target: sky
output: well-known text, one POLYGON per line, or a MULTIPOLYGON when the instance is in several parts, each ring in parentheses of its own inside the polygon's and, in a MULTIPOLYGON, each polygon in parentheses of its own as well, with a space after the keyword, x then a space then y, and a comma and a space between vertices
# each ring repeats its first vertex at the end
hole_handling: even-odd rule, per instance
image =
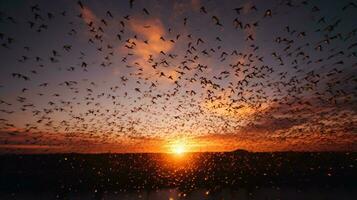
POLYGON ((176 145, 184 145, 186 151, 229 151, 237 149, 252 151, 357 151, 357 34, 357 1, 305 1, 301 0, 279 1, 220 1, 216 0, 158 1, 93 1, 89 0, 73 1, 14 1, 0 0, 0 153, 53 153, 72 152, 83 153, 170 152, 176 145))

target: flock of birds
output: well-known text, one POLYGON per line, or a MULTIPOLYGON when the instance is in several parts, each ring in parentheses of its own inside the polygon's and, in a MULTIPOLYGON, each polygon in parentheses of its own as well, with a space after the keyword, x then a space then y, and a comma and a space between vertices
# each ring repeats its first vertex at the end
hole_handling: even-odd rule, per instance
MULTIPOLYGON (((26 46, 21 38, 14 37, 1 27, 0 32, 1 52, 16 55, 17 59, 9 61, 19 66, 10 73, 2 73, 0 83, 0 129, 6 133, 1 136, 3 145, 17 143, 12 138, 24 137, 26 144, 70 145, 74 148, 90 148, 89 144, 116 144, 124 140, 135 141, 142 139, 162 139, 178 137, 196 137, 214 134, 229 134, 242 141, 247 138, 257 142, 261 139, 282 142, 293 138, 320 143, 338 141, 347 134, 356 142, 357 98, 357 42, 356 37, 357 27, 345 27, 346 16, 324 16, 322 8, 309 0, 275 2, 268 8, 250 3, 226 11, 237 16, 228 21, 217 13, 212 6, 206 5, 202 2, 194 12, 203 19, 209 19, 212 24, 198 24, 202 27, 191 28, 192 17, 182 17, 172 25, 151 20, 157 18, 156 10, 143 7, 134 0, 127 2, 128 14, 120 15, 113 10, 104 10, 101 17, 95 16, 86 2, 78 1, 74 13, 70 11, 50 11, 36 3, 28 9, 32 17, 28 19, 17 18, 16 13, 7 14, 3 9, 0 15, 0 23, 9 26, 22 28, 41 37, 55 27, 53 20, 62 20, 69 23, 66 34, 54 39, 67 42, 56 49, 46 49, 46 45, 26 46), (295 24, 274 24, 274 20, 280 19, 284 9, 297 10, 312 16, 313 27, 306 26, 303 30, 295 24), (242 35, 240 48, 231 48, 232 39, 224 39, 230 34, 242 35), (69 75, 61 76, 61 81, 45 77, 48 71, 69 75), (270 36, 269 41, 261 41, 259 31, 270 36), (16 84, 3 82, 11 77, 16 84), (142 32, 132 31, 137 25, 142 32), (73 40, 85 43, 77 46, 73 40), (89 54, 95 50, 95 56, 89 54), (217 34, 212 39, 210 34, 217 34), (111 76, 106 74, 111 69, 111 76)), ((357 2, 347 1, 343 7, 334 7, 352 16, 357 12, 357 2)), ((0 56, 4 61, 9 58, 0 56)))

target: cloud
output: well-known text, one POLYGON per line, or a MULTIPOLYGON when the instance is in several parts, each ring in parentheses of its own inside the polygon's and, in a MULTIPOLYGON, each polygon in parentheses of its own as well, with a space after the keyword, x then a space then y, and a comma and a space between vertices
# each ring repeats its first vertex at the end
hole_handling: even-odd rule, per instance
POLYGON ((129 39, 136 43, 134 50, 135 55, 139 58, 146 60, 148 59, 150 55, 154 57, 158 56, 162 50, 165 53, 169 52, 174 46, 170 41, 162 41, 161 37, 165 38, 166 32, 161 20, 156 18, 157 19, 132 19, 129 24, 130 30, 142 39, 137 39, 133 38, 129 39), (147 41, 148 43, 143 42, 147 41))
POLYGON ((292 151, 357 151, 357 145, 355 145, 357 141, 357 136, 350 134, 342 133, 321 135, 318 133, 310 132, 306 132, 303 134, 292 137, 271 137, 274 135, 266 135, 263 138, 261 132, 248 132, 242 131, 234 134, 228 134, 224 133, 220 134, 210 134, 203 136, 196 137, 192 139, 197 142, 196 146, 199 146, 201 151, 232 151, 238 149, 242 149, 255 152, 292 151))
POLYGON ((199 0, 191 0, 191 6, 193 10, 198 11, 200 9, 201 5, 201 1, 199 0))
POLYGON ((269 115, 265 115, 264 117, 256 121, 252 121, 250 124, 245 127, 244 126, 244 131, 251 132, 266 132, 273 133, 276 131, 289 129, 295 126, 301 125, 307 122, 307 119, 303 118, 298 118, 280 117, 276 117, 269 115))
POLYGON ((81 10, 82 14, 82 17, 84 21, 88 24, 91 22, 93 22, 93 23, 99 20, 98 19, 98 18, 94 13, 89 7, 83 6, 85 7, 81 10))
POLYGON ((26 144, 0 144, 0 149, 31 149, 29 150, 38 149, 55 149, 62 148, 59 146, 43 145, 26 144))
POLYGON ((218 93, 214 99, 208 101, 204 101, 201 105, 207 112, 217 114, 217 115, 230 117, 242 119, 246 119, 252 117, 255 113, 263 111, 269 107, 268 103, 262 104, 261 106, 257 107, 252 106, 247 103, 241 102, 238 103, 234 102, 230 95, 232 94, 228 91, 230 90, 226 90, 218 93))
POLYGON ((185 12, 193 10, 194 11, 198 12, 201 6, 201 1, 199 0, 192 0, 190 1, 174 1, 173 6, 173 15, 176 17, 184 14, 185 12))

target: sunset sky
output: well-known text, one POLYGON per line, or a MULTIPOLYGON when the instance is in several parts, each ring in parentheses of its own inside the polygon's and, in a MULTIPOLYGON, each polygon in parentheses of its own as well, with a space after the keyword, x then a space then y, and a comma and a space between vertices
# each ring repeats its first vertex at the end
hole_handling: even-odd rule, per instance
POLYGON ((357 151, 357 9, 355 1, 299 1, 223 1, 213 0, 169 1, 143 1, 71 1, 0 1, 0 153, 45 153, 68 152, 91 153, 114 152, 171 152, 177 144, 185 146, 185 151, 228 151, 239 149, 254 151, 319 151, 334 150, 357 151))

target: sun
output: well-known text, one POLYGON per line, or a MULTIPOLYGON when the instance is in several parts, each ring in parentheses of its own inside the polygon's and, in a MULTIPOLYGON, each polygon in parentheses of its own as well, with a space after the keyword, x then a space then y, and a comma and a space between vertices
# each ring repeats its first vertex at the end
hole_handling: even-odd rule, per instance
POLYGON ((172 144, 171 148, 171 152, 174 154, 178 155, 182 155, 187 152, 187 145, 185 143, 181 142, 177 142, 177 143, 172 144))
POLYGON ((176 154, 183 154, 185 151, 185 147, 182 145, 180 145, 176 147, 173 149, 173 152, 176 154))

